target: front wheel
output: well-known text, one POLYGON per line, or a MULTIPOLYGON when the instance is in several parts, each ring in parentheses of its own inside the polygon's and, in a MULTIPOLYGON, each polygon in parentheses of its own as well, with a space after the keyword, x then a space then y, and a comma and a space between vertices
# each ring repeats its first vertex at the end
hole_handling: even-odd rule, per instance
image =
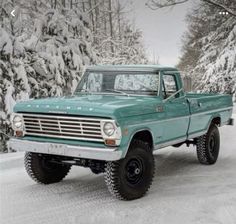
POLYGON ((197 149, 197 156, 200 163, 208 165, 214 164, 217 160, 219 154, 220 144, 220 136, 218 128, 215 124, 212 124, 206 134, 197 138, 197 145, 196 143, 197 149))
POLYGON ((131 200, 139 198, 143 196, 147 192, 151 185, 154 173, 155 164, 153 155, 149 145, 142 141, 138 140, 134 140, 131 145, 127 154, 125 158, 121 160, 112 162, 108 162, 105 169, 105 181, 109 191, 113 195, 119 199, 124 200, 131 200))
POLYGON ((51 156, 50 155, 40 154, 30 152, 26 152, 24 161, 25 165, 25 168, 29 176, 35 181, 39 183, 45 184, 49 184, 58 182, 62 180, 68 173, 71 167, 70 165, 66 165, 54 163, 49 160, 51 160, 51 156))

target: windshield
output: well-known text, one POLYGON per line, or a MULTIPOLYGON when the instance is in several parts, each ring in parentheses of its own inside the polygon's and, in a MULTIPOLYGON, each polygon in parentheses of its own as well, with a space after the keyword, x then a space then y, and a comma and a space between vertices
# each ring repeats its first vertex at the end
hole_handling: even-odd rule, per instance
POLYGON ((139 95, 157 95, 159 87, 159 75, 155 73, 121 72, 96 72, 86 72, 83 77, 76 90, 77 93, 81 92, 92 93, 99 93, 121 94, 128 95, 132 94, 139 95))

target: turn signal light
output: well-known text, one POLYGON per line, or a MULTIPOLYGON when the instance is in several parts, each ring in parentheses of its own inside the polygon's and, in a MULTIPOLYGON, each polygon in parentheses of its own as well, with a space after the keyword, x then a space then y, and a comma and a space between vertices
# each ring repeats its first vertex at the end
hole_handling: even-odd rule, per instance
POLYGON ((22 137, 23 135, 23 131, 15 131, 16 138, 17 137, 22 137))
POLYGON ((105 139, 105 144, 111 146, 116 146, 116 140, 112 139, 105 139))

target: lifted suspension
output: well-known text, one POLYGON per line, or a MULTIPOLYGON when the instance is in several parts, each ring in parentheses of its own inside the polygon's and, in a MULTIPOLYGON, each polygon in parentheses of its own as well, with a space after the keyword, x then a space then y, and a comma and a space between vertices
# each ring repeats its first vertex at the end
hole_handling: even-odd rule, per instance
POLYGON ((54 156, 50 158, 50 162, 62 164, 73 165, 80 166, 84 167, 89 168, 95 173, 97 174, 100 173, 105 172, 105 166, 106 162, 104 161, 88 159, 80 158, 67 157, 59 156, 54 156))

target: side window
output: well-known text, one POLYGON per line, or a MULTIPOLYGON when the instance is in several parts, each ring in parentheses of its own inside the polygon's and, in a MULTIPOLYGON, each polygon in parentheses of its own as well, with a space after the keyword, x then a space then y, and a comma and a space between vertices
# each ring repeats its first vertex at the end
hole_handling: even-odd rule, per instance
MULTIPOLYGON (((162 90, 164 98, 167 98, 178 90, 175 77, 174 75, 170 75, 167 74, 163 75, 163 83, 162 83, 163 85, 162 88, 163 86, 162 90)), ((177 93, 176 98, 178 95, 177 93)))

